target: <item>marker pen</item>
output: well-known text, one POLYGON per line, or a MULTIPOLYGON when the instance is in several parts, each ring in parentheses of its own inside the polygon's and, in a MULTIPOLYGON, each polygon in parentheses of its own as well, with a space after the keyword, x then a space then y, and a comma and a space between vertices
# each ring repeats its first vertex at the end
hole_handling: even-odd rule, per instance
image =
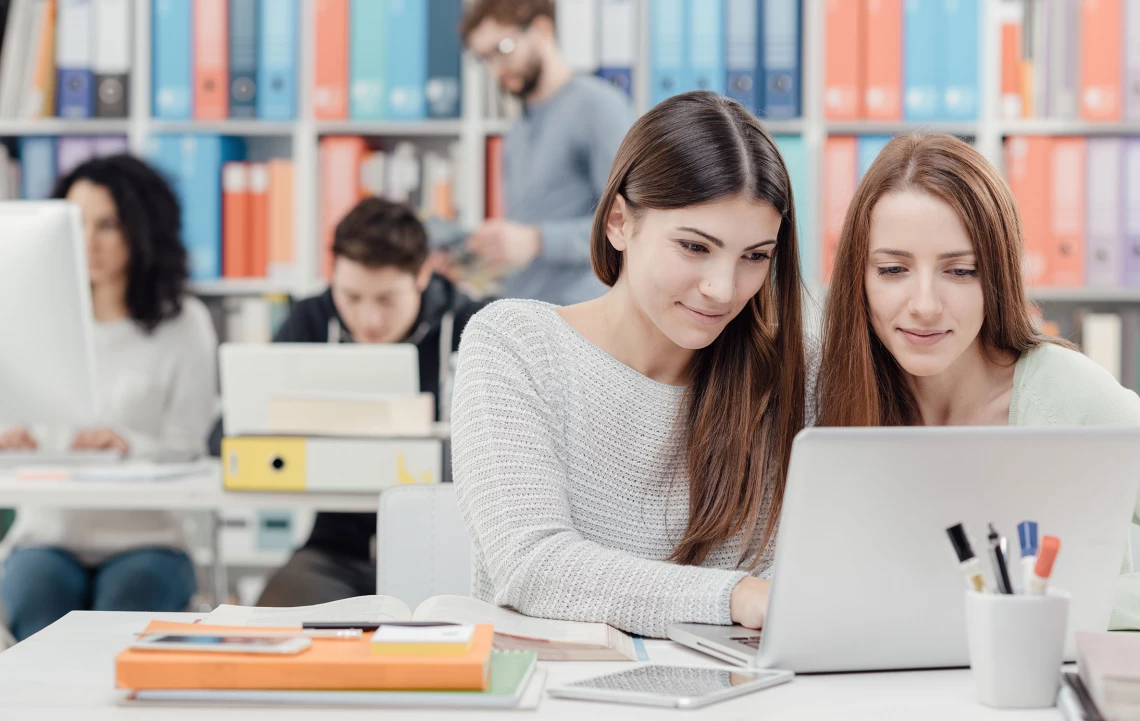
POLYGON ((1005 539, 998 534, 992 523, 988 525, 990 532, 988 536, 990 557, 994 567, 994 574, 999 593, 1012 595, 1013 591, 1006 562, 1005 539))
POLYGON ((960 568, 966 579, 968 586, 978 593, 987 593, 982 567, 980 561, 973 552, 962 523, 946 529, 960 563, 960 568))
POLYGON ((1040 551, 1032 574, 1027 585, 1026 593, 1032 595, 1045 595, 1048 588, 1049 580, 1054 563, 1060 547, 1060 542, 1058 538, 1051 536, 1043 536, 1040 551))
POLYGON ((1020 555, 1022 570, 1022 581, 1024 589, 1028 589, 1037 560, 1038 548, 1038 527, 1036 522, 1030 521, 1024 521, 1018 525, 1018 531, 1020 546, 1020 555))

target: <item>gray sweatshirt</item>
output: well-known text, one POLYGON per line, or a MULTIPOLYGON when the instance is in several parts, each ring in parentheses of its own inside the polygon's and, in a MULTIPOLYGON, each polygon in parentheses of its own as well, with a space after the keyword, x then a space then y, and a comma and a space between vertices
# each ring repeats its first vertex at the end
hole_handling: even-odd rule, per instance
POLYGON ((505 280, 504 294, 509 297, 535 299, 564 306, 598 297, 606 290, 591 271, 589 238, 595 207, 603 191, 618 147, 634 118, 628 99, 610 84, 593 76, 577 75, 544 104, 528 106, 523 117, 509 130, 504 140, 503 163, 506 216, 510 220, 540 227, 543 251, 530 265, 505 280))

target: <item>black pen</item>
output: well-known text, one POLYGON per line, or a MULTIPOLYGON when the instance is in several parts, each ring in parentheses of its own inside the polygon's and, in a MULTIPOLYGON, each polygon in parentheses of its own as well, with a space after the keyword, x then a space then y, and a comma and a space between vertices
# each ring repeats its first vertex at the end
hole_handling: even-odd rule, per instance
POLYGON ((988 540, 991 559, 993 563, 995 580, 1000 594, 1013 594, 1013 589, 1010 579, 1003 549, 1006 541, 996 531, 992 523, 990 523, 988 540))
POLYGON ((341 621, 337 622, 321 622, 302 622, 302 629, 359 629, 363 631, 376 631, 382 626, 428 627, 452 626, 457 624, 445 622, 416 621, 400 622, 387 621, 383 622, 374 621, 362 622, 341 621))

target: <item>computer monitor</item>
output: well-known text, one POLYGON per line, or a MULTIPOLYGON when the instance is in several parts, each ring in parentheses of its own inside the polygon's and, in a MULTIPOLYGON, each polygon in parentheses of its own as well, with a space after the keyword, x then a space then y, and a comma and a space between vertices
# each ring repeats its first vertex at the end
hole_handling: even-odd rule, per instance
POLYGON ((94 422, 97 410, 92 307, 84 236, 79 207, 64 201, 0 201, 0 427, 45 422, 79 425, 94 422))

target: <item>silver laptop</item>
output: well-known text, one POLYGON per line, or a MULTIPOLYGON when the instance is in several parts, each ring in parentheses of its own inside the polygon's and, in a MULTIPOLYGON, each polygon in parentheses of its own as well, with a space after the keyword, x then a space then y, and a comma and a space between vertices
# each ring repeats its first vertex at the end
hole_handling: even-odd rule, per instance
POLYGON ((762 633, 738 627, 678 624, 669 628, 669 638, 734 664, 787 669, 798 673, 968 667, 964 614, 965 582, 945 529, 964 522, 975 552, 989 573, 985 534, 990 521, 1008 540, 1011 555, 1017 559, 1017 524, 1025 519, 1038 522, 1040 534, 1060 537, 1061 546, 1050 584, 1071 594, 1065 658, 1075 659, 1074 632, 1106 631, 1140 482, 1140 428, 913 428, 807 429, 795 439, 777 543, 767 621, 762 633))

